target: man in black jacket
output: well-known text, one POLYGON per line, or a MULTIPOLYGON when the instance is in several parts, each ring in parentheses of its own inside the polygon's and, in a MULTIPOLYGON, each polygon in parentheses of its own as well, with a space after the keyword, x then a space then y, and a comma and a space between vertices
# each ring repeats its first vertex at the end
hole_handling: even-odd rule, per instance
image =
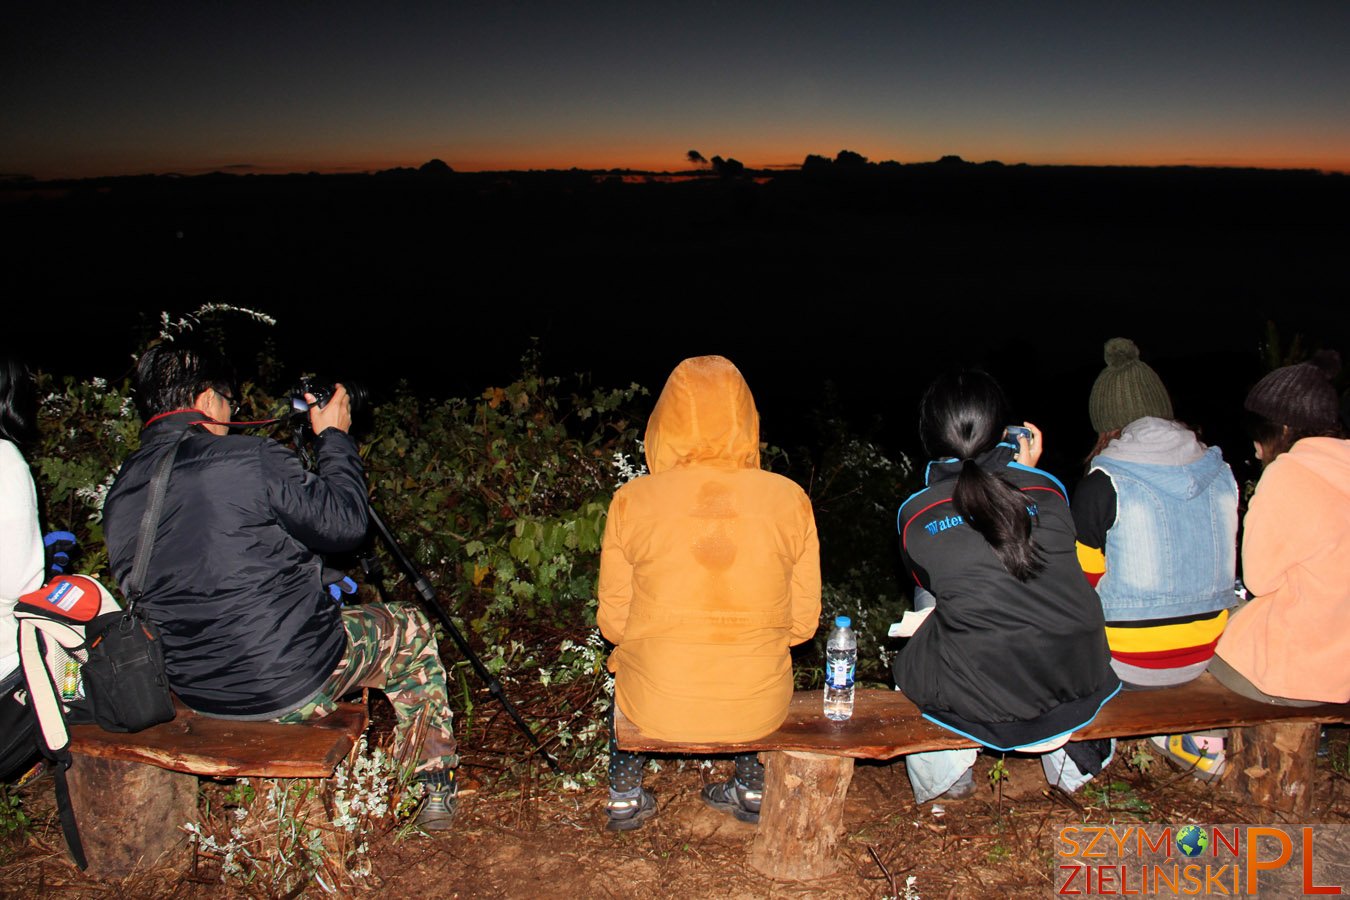
POLYGON ((176 453, 143 587, 141 607, 162 634, 168 678, 176 694, 192 709, 216 717, 290 722, 330 713, 339 698, 357 687, 378 687, 389 697, 397 715, 396 742, 401 746, 420 715, 427 722, 416 770, 429 796, 417 820, 424 829, 446 829, 454 812, 456 751, 442 666, 431 626, 420 611, 402 604, 363 604, 341 609, 325 591, 321 554, 353 550, 366 537, 368 505, 360 456, 350 435, 350 400, 340 384, 325 406, 310 405, 317 472, 307 472, 297 455, 269 438, 228 434, 235 394, 226 363, 203 349, 178 342, 160 343, 143 353, 137 367, 137 401, 145 422, 140 448, 126 460, 104 503, 104 526, 112 573, 124 585, 135 563, 139 533, 155 468, 166 453, 176 453))

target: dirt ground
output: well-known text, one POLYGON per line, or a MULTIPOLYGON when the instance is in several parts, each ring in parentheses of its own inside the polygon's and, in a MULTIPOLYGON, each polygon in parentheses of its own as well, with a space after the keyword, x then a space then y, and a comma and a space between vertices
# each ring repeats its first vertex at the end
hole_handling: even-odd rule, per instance
MULTIPOLYGON (((639 831, 623 834, 605 833, 602 788, 560 793, 547 781, 507 782, 497 766, 469 755, 463 764, 470 780, 481 777, 482 785, 462 799, 457 828, 441 835, 383 836, 373 849, 368 891, 384 896, 415 898, 533 898, 567 900, 614 897, 751 898, 787 896, 869 898, 904 896, 906 876, 916 877, 915 891, 926 900, 949 897, 1044 897, 1052 894, 1052 841, 1060 825, 1082 823, 1279 823, 1279 815, 1239 803, 1220 786, 1206 785, 1159 762, 1144 775, 1116 760, 1089 789, 1070 799, 1047 789, 1036 759, 1008 759, 1001 796, 986 782, 973 799, 916 806, 902 764, 859 764, 850 790, 837 873, 812 883, 776 883, 750 868, 746 862, 756 828, 706 808, 697 797, 703 783, 728 777, 731 763, 723 759, 708 767, 667 758, 646 783, 658 798, 659 814, 639 831)), ((207 867, 194 880, 182 866, 151 869, 112 883, 87 879, 69 864, 50 807, 50 780, 39 780, 23 790, 35 822, 23 840, 5 843, 0 861, 0 896, 215 898, 240 894, 221 885, 207 867)), ((1330 756, 1319 760, 1312 822, 1350 825, 1350 731, 1332 729, 1330 756)), ((981 756, 976 772, 988 773, 995 759, 981 756)), ((319 886, 311 882, 304 895, 321 896, 319 886)))

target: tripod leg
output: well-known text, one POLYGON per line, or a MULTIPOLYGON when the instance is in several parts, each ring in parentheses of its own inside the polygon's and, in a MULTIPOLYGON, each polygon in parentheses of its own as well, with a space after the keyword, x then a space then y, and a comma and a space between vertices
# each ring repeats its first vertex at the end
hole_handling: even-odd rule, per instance
POLYGON ((474 652, 437 598, 435 590, 417 568, 398 543, 392 532, 372 504, 368 511, 371 524, 401 567, 408 576, 427 607, 435 616, 488 689, 490 694, 499 701, 517 727, 533 746, 535 751, 556 775, 564 775, 563 771, 556 758, 545 750, 535 734, 507 697, 500 681, 493 676, 474 652))

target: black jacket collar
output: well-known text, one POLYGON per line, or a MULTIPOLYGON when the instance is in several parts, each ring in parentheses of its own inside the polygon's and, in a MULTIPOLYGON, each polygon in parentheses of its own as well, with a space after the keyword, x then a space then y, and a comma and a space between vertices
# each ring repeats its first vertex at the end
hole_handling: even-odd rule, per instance
MULTIPOLYGON (((987 471, 996 471, 1014 462, 1015 446, 1005 442, 1001 442, 989 450, 975 457, 975 461, 979 467, 987 471)), ((955 479, 960 473, 963 461, 954 457, 930 461, 928 465, 925 477, 926 486, 931 486, 950 479, 955 479)))
MULTIPOLYGON (((141 445, 158 442, 167 439, 176 439, 181 432, 189 427, 214 421, 198 409, 188 408, 167 413, 155 418, 141 432, 141 445)), ((200 433, 208 433, 203 429, 199 429, 200 433)))

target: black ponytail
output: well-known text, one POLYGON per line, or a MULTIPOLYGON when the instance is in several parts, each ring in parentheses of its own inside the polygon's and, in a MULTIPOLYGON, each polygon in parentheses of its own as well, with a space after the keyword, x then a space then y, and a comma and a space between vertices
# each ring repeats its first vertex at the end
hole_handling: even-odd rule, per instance
POLYGON ((954 457, 963 461, 952 498, 955 510, 985 539, 1006 570, 1021 582, 1040 572, 1046 565, 1032 536, 1033 521, 1022 493, 1007 481, 980 468, 973 459, 994 447, 1002 438, 1009 415, 1006 400, 999 385, 983 371, 966 371, 941 376, 929 387, 921 403, 920 430, 925 448, 931 457, 954 457))
POLYGON ((965 459, 953 495, 953 505, 967 523, 985 538, 1006 570, 1023 583, 1045 567, 1032 534, 1032 520, 1022 493, 1000 477, 989 474, 970 459, 965 459))

